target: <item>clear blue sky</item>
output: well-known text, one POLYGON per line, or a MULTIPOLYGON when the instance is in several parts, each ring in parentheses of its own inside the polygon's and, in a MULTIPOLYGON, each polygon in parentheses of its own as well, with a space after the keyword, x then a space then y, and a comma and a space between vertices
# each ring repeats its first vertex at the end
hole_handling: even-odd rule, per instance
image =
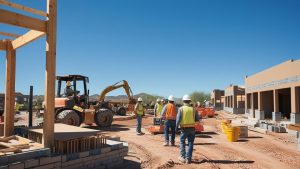
MULTIPOLYGON (((223 89, 231 83, 244 85, 244 75, 250 75, 289 59, 300 59, 300 0, 294 0, 195 0, 94 0, 84 1, 58 0, 57 55, 57 75, 74 74, 82 74, 90 77, 90 94, 98 93, 107 86, 123 79, 128 80, 135 94, 142 92, 166 96, 172 94, 179 98, 186 93, 190 93, 196 90, 208 92, 216 88, 223 89)), ((17 50, 17 61, 16 90, 28 94, 29 85, 34 85, 35 94, 44 94, 45 56, 45 42, 43 38, 17 50)), ((39 9, 45 10, 45 0, 12 0, 15 2, 39 9)), ((0 51, 0 92, 4 92, 5 66, 5 53, 0 51)), ((25 30, 1 24, 0 30, 10 30, 16 33, 23 33, 27 31, 25 30)), ((110 93, 110 95, 124 94, 123 89, 110 93)))

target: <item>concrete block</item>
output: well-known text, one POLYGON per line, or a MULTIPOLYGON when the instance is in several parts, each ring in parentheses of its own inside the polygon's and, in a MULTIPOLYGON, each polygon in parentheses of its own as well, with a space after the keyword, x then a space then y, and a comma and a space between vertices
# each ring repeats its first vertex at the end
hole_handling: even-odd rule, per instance
POLYGON ((94 160, 97 159, 99 159, 105 157, 105 154, 100 154, 98 155, 92 156, 94 160))
POLYGON ((272 120, 275 121, 281 121, 281 112, 272 112, 272 120))
POLYGON ((79 159, 79 153, 74 153, 72 154, 64 155, 64 157, 62 157, 62 160, 70 161, 71 160, 79 159))
POLYGON ((45 165, 51 163, 52 163, 51 158, 52 157, 44 157, 40 158, 40 160, 39 164, 41 165, 45 165))
POLYGON ((268 125, 268 131, 270 132, 274 132, 276 130, 273 128, 276 128, 272 125, 268 125))
POLYGON ((1 156, 0 159, 0 164, 3 165, 8 165, 8 156, 1 156))
POLYGON ((300 138, 300 132, 298 131, 297 130, 296 137, 299 138, 300 138))
POLYGON ((9 164, 9 167, 7 168, 12 169, 24 169, 25 165, 24 167, 24 163, 20 162, 15 163, 9 164))
POLYGON ((57 168, 61 168, 62 164, 62 162, 56 162, 55 164, 54 162, 54 167, 57 168))
POLYGON ((111 147, 104 147, 100 149, 101 153, 101 154, 106 153, 111 151, 111 147))
POLYGON ((82 159, 75 159, 77 160, 72 160, 62 163, 62 167, 64 167, 68 166, 82 163, 82 159))
POLYGON ((291 135, 298 137, 297 136, 298 132, 294 130, 287 130, 288 134, 291 135))
POLYGON ((29 168, 38 166, 39 164, 39 159, 30 159, 32 160, 27 160, 24 162, 25 166, 25 168, 29 168))
POLYGON ((111 140, 107 140, 106 144, 107 142, 107 146, 108 144, 111 148, 111 150, 115 150, 120 149, 123 147, 123 143, 121 142, 111 140))
POLYGON ((108 136, 107 140, 120 141, 120 137, 118 136, 108 136))
POLYGON ((92 149, 94 150, 90 150, 89 153, 90 156, 101 154, 101 149, 92 149))
POLYGON ((90 152, 88 151, 84 151, 86 152, 80 152, 79 154, 79 158, 83 158, 89 156, 90 154, 90 152))
MULTIPOLYGON (((2 165, 4 166, 0 166, 0 169, 9 169, 8 165, 2 165)), ((1 165, 3 164, 1 163, 0 163, 1 165)))
POLYGON ((255 118, 259 120, 264 120, 265 118, 265 116, 264 111, 256 110, 255 111, 255 118))
POLYGON ((31 168, 34 169, 53 169, 54 168, 54 164, 49 164, 45 165, 41 165, 37 167, 31 168))
POLYGON ((298 113, 291 113, 290 115, 291 123, 294 124, 300 124, 300 112, 298 113))

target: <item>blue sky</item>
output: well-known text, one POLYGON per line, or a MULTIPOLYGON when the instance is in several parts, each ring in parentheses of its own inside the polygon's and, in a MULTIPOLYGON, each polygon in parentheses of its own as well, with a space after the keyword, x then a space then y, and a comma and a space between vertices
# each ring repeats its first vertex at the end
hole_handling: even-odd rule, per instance
MULTIPOLYGON (((165 96, 172 94, 178 97, 196 90, 208 92, 216 88, 223 89, 230 84, 244 84, 244 75, 250 75, 290 59, 300 59, 300 1, 296 0, 169 0, 94 0, 84 1, 58 0, 57 54, 57 75, 74 74, 82 74, 90 77, 90 94, 100 93, 106 86, 124 79, 128 80, 135 94, 143 92, 165 96)), ((45 39, 43 38, 17 50, 17 61, 16 90, 28 94, 30 85, 34 85, 34 94, 44 94, 45 58, 45 39)), ((0 51, 0 93, 5 90, 5 53, 0 51)), ((39 9, 45 10, 46 1, 28 0, 11 0, 15 2, 39 9)), ((27 30, 0 24, 0 31, 9 31, 22 34, 27 30)), ((108 94, 112 95, 125 94, 121 89, 108 94)), ((7 38, 1 35, 0 39, 7 38)))

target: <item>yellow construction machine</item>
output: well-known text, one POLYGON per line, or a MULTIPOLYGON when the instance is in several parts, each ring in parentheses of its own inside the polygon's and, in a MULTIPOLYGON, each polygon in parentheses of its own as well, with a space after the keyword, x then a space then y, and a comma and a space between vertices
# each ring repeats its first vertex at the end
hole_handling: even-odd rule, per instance
POLYGON ((133 104, 135 104, 135 100, 133 99, 131 90, 127 82, 128 81, 123 80, 123 85, 119 82, 113 85, 109 86, 102 91, 97 101, 93 102, 89 102, 89 91, 87 85, 89 82, 89 78, 85 76, 79 75, 68 75, 66 76, 57 76, 58 86, 57 95, 55 99, 55 113, 56 121, 59 122, 71 125, 78 126, 82 123, 89 125, 96 123, 98 126, 105 127, 111 126, 113 119, 113 115, 116 113, 123 115, 127 114, 126 113, 126 108, 119 104, 117 104, 104 100, 106 94, 111 91, 121 87, 123 87, 125 90, 129 100, 128 105, 129 110, 132 110, 133 104), (62 89, 62 82, 66 87, 63 91, 62 89))

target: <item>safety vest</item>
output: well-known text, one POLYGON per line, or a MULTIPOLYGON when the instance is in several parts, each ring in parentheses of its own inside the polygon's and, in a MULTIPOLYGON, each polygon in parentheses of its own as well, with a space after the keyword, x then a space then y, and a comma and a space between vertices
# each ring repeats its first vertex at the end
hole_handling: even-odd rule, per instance
POLYGON ((138 103, 137 103, 135 107, 135 110, 138 115, 143 115, 144 111, 144 108, 142 104, 138 103))
POLYGON ((182 106, 182 115, 181 124, 180 122, 181 127, 194 127, 195 125, 195 113, 193 108, 188 106, 182 106))
POLYGON ((176 105, 169 103, 166 105, 166 114, 165 115, 167 120, 176 120, 176 116, 177 114, 176 109, 176 105))
POLYGON ((156 115, 159 116, 160 116, 163 108, 163 105, 157 103, 156 110, 156 115))

